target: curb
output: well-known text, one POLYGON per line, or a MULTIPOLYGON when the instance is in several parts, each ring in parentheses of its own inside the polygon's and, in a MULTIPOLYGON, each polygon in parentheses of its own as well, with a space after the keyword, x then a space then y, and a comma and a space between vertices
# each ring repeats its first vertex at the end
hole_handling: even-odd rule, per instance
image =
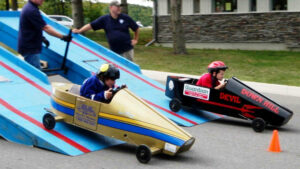
MULTIPOLYGON (((296 97, 300 97, 300 87, 283 85, 271 84, 264 83, 254 82, 243 81, 243 82, 259 92, 273 94, 283 95, 296 97)), ((168 72, 164 72, 148 70, 142 70, 142 73, 152 79, 164 84, 166 80, 168 75, 185 76, 183 77, 199 78, 199 76, 185 74, 181 74, 168 72)))

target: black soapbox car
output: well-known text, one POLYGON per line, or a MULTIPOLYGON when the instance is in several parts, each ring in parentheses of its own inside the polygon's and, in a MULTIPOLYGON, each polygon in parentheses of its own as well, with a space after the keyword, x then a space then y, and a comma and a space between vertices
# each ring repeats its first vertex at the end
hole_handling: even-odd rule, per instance
POLYGON ((228 80, 225 88, 218 90, 197 86, 196 85, 197 79, 173 76, 168 76, 166 86, 166 94, 171 100, 169 106, 172 111, 177 112, 184 106, 208 111, 224 115, 250 120, 252 120, 252 128, 257 132, 262 132, 268 124, 274 126, 281 126, 287 123, 291 119, 293 112, 275 102, 246 85, 236 78, 234 77, 228 80))

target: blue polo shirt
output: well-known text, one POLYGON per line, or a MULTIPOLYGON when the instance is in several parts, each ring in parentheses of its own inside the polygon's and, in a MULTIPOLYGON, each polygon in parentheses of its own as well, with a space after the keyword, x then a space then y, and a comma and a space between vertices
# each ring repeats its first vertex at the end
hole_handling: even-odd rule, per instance
POLYGON ((23 55, 30 54, 36 54, 41 53, 42 47, 42 37, 43 37, 42 33, 43 29, 46 25, 46 24, 41 15, 38 6, 30 1, 23 7, 20 17, 19 31, 18 40, 18 52, 23 55))
POLYGON ((131 39, 129 31, 129 28, 133 30, 135 32, 139 28, 135 21, 132 18, 125 14, 120 14, 117 19, 112 18, 110 14, 102 16, 90 23, 93 30, 95 30, 104 29, 106 34, 107 39, 111 50, 119 54, 121 54, 130 50, 134 48, 131 44, 131 39))

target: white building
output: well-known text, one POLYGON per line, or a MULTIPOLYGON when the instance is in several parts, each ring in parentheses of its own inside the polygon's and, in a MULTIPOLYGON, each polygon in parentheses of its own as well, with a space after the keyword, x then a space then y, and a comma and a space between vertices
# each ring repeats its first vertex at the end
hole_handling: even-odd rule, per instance
MULTIPOLYGON (((186 40, 189 47, 202 48, 246 49, 260 49, 281 50, 300 49, 300 0, 182 0, 182 18, 185 29, 186 40)), ((157 16, 158 16, 156 36, 159 43, 169 46, 172 41, 172 36, 170 30, 170 0, 157 0, 157 16)))

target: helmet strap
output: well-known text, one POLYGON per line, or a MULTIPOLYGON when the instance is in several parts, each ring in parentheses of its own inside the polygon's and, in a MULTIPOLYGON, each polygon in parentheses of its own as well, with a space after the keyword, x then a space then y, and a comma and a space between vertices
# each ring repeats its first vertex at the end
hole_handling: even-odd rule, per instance
MULTIPOLYGON (((212 72, 211 77, 211 81, 212 85, 211 83, 212 88, 217 87, 215 85, 217 81, 216 74, 214 77, 213 73, 215 72, 212 72)), ((216 73, 217 75, 217 72, 216 73)))

